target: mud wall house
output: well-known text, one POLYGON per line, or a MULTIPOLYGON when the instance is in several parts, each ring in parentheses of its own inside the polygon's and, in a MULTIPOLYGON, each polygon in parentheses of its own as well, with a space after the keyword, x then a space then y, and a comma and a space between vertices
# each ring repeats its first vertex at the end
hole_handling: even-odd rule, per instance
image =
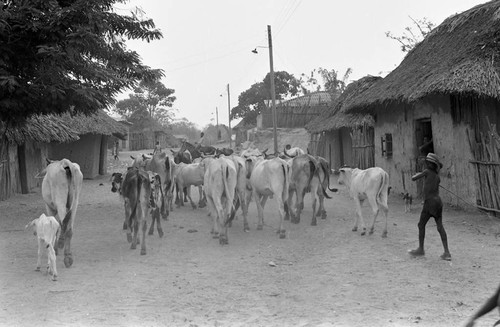
POLYGON ((28 193, 41 186, 40 172, 46 167, 46 159, 50 158, 49 152, 52 144, 73 142, 79 139, 78 133, 74 130, 62 123, 58 116, 51 116, 42 115, 29 118, 24 124, 16 126, 6 126, 4 133, 0 135, 0 200, 6 200, 14 194, 28 193))
POLYGON ((411 182, 411 176, 422 169, 422 159, 428 151, 436 152, 444 165, 440 173, 442 187, 440 194, 445 202, 465 208, 477 207, 500 213, 500 156, 499 127, 500 119, 500 17, 500 1, 492 1, 472 8, 462 13, 449 17, 408 54, 397 68, 351 102, 346 110, 350 113, 369 113, 375 116, 375 164, 388 171, 394 192, 407 190, 416 195, 421 195, 422 183, 411 182), (432 139, 432 148, 420 149, 426 139, 432 139))
POLYGON ((369 114, 349 114, 345 112, 352 99, 369 89, 374 83, 381 79, 380 77, 366 76, 348 85, 346 89, 327 109, 306 125, 306 129, 311 133, 311 139, 308 148, 312 154, 321 156, 329 161, 331 168, 338 168, 342 166, 349 166, 364 169, 374 166, 374 122, 373 117, 369 114))
POLYGON ((255 124, 251 124, 246 122, 243 118, 239 123, 232 127, 232 133, 235 134, 235 146, 240 146, 243 142, 248 141, 253 141, 249 139, 249 135, 248 131, 255 129, 255 124))
MULTIPOLYGON (((284 101, 278 101, 276 105, 277 128, 302 128, 313 119, 317 117, 328 108, 332 101, 332 97, 330 93, 325 91, 317 91, 299 97, 284 101)), ((270 102, 269 102, 266 109, 262 113, 262 128, 269 128, 273 127, 272 107, 270 102)))
POLYGON ((52 142, 49 147, 49 157, 54 160, 58 160, 66 158, 79 164, 84 178, 88 179, 92 179, 98 176, 107 174, 108 146, 108 142, 113 135, 123 141, 126 137, 126 128, 121 124, 117 122, 100 109, 96 114, 90 115, 79 114, 75 115, 65 114, 58 116, 61 124, 67 126, 78 134, 79 139, 68 143, 52 142))

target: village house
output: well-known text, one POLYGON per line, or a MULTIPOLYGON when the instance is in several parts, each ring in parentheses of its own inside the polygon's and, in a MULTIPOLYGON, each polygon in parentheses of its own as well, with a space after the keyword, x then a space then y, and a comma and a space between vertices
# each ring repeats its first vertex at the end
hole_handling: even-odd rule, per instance
POLYGON ((435 152, 444 165, 440 173, 442 189, 440 193, 445 202, 464 208, 476 207, 495 212, 500 212, 500 171, 498 126, 500 118, 500 34, 500 1, 494 1, 480 5, 448 18, 431 32, 423 41, 410 51, 398 67, 367 90, 354 98, 346 107, 346 113, 372 114, 374 118, 375 164, 389 172, 392 191, 401 192, 406 190, 415 195, 421 195, 422 183, 411 182, 411 176, 423 168, 423 158, 429 152, 435 152))
POLYGON ((369 88, 382 77, 366 76, 357 81, 350 83, 342 94, 323 112, 317 117, 310 121, 305 127, 311 134, 311 139, 308 147, 311 154, 318 155, 326 159, 329 163, 330 167, 337 168, 344 166, 349 166, 364 169, 374 166, 374 122, 373 117, 369 114, 351 114, 345 113, 345 109, 350 103, 352 99, 369 89, 369 88))
POLYGON ((78 114, 73 116, 68 113, 60 115, 40 115, 29 117, 24 125, 13 127, 7 126, 4 134, 0 139, 0 200, 4 200, 16 193, 28 193, 41 186, 40 174, 47 164, 46 160, 58 160, 66 158, 80 165, 84 178, 93 178, 107 173, 108 146, 108 139, 113 135, 121 139, 125 138, 126 129, 110 117, 102 110, 93 115, 78 114))

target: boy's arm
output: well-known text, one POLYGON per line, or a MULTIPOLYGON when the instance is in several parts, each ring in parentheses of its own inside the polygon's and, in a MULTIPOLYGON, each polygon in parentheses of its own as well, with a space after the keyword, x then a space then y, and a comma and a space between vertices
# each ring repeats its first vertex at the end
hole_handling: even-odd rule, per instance
POLYGON ((498 304, 498 302, 500 294, 500 286, 497 290, 483 305, 469 320, 466 326, 473 326, 475 320, 489 312, 495 308, 498 304))
POLYGON ((424 170, 425 171, 416 174, 412 176, 412 181, 418 180, 419 179, 425 176, 426 175, 426 171, 424 170))

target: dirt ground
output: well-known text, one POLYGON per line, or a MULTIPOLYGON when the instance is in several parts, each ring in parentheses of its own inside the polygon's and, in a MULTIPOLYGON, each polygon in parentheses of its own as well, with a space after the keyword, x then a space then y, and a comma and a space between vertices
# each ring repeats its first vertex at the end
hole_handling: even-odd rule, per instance
MULTIPOLYGON (((60 255, 57 260, 59 276, 55 283, 43 272, 35 272, 37 243, 31 231, 24 231, 24 226, 43 212, 44 208, 40 192, 16 196, 0 203, 0 326, 330 326, 461 326, 469 315, 492 293, 499 283, 499 220, 477 212, 465 212, 446 207, 444 221, 453 258, 451 262, 441 261, 442 246, 433 220, 427 226, 426 257, 412 259, 406 251, 417 246, 417 223, 421 206, 417 200, 411 213, 405 213, 402 198, 396 194, 389 196, 389 238, 381 239, 382 219, 377 222, 374 236, 362 236, 351 231, 354 215, 353 205, 344 190, 326 202, 327 220, 318 220, 318 226, 310 226, 311 202, 307 195, 302 220, 297 226, 286 222, 287 237, 281 241, 275 232, 278 226, 278 216, 275 201, 269 200, 265 210, 265 226, 263 231, 256 231, 256 203, 251 203, 249 215, 251 232, 243 232, 242 218, 234 222, 229 232, 229 245, 222 246, 210 236, 210 220, 205 209, 194 210, 188 206, 175 209, 163 224, 165 235, 160 239, 157 234, 147 237, 147 255, 140 256, 140 250, 131 250, 122 228, 124 211, 119 197, 110 192, 109 175, 95 180, 85 180, 76 219, 72 247, 75 264, 70 268, 65 268, 60 255)), ((491 326, 499 314, 494 312, 480 320, 477 326, 491 326)), ((129 152, 120 154, 122 161, 112 166, 108 173, 125 168, 129 152)), ((364 207, 364 217, 369 217, 369 209, 364 207)), ((192 193, 197 200, 197 191, 192 193)))

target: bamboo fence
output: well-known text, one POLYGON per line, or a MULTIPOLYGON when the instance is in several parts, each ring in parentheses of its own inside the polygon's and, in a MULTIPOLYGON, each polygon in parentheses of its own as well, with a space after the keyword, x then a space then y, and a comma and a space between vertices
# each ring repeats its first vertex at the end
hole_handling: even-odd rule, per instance
POLYGON ((353 167, 357 167, 361 169, 369 168, 374 166, 374 129, 365 124, 361 127, 352 128, 350 135, 352 140, 353 158, 353 167))

